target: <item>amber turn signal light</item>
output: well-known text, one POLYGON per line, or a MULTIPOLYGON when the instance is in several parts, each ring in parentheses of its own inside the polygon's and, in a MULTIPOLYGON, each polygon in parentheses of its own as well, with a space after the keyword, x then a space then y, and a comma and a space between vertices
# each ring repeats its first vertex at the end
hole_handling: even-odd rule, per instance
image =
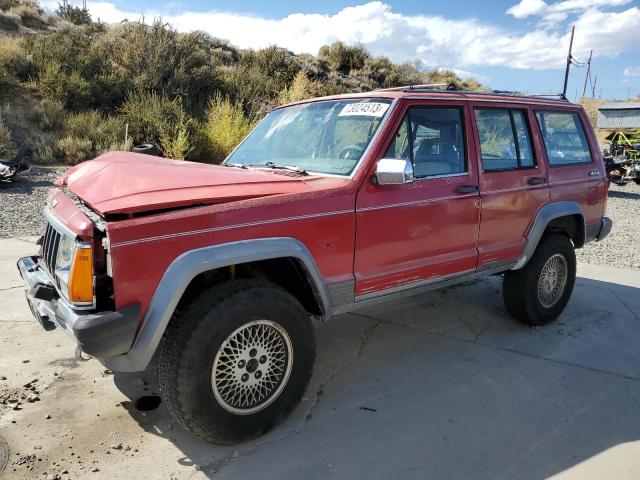
POLYGON ((75 251, 68 284, 68 296, 70 301, 74 303, 92 303, 94 295, 93 270, 93 254, 91 245, 78 245, 75 251))

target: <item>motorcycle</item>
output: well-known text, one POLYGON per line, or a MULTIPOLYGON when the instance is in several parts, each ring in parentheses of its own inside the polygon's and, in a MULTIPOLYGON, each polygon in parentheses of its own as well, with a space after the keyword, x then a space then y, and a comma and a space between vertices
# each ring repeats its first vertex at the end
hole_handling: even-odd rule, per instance
POLYGON ((27 172, 31 169, 31 166, 25 162, 25 158, 30 148, 25 144, 23 144, 12 160, 0 160, 0 182, 11 182, 21 175, 27 172))

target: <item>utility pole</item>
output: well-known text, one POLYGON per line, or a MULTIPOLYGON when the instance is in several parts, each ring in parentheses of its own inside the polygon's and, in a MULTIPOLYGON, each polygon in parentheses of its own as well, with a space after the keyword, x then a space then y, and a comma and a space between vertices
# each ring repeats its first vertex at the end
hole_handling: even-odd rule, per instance
POLYGON ((572 46, 574 37, 575 27, 576 26, 572 26, 570 41, 569 50, 567 57, 567 60, 565 74, 563 90, 563 96, 566 97, 567 86, 568 86, 569 71, 572 60, 572 46))
POLYGON ((586 97, 585 96, 587 86, 587 82, 590 76, 590 70, 592 58, 593 50, 591 50, 590 53, 589 59, 587 65, 587 69, 585 77, 584 85, 582 94, 582 98, 586 97))
POLYGON ((595 99, 595 95, 597 80, 597 74, 594 79, 594 81, 592 87, 592 99, 595 99))

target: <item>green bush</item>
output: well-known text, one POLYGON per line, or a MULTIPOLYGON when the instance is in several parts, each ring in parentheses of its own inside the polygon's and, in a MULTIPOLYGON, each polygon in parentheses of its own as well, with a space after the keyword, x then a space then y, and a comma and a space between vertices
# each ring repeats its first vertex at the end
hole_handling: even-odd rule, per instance
POLYGON ((262 116, 274 107, 278 101, 278 97, 282 91, 290 86, 295 76, 302 69, 301 62, 290 52, 278 47, 269 47, 258 51, 250 50, 244 51, 238 65, 225 70, 225 77, 227 96, 235 103, 242 104, 248 116, 262 116))
POLYGON ((102 86, 108 90, 111 103, 116 107, 125 100, 126 92, 146 93, 157 92, 168 98, 179 97, 183 99, 183 107, 190 113, 203 113, 207 100, 223 86, 216 52, 219 45, 207 34, 199 32, 180 34, 161 22, 157 21, 150 26, 137 22, 129 22, 110 29, 96 44, 95 48, 98 56, 110 60, 101 66, 102 86))
POLYGON ((252 120, 246 117, 241 106, 237 103, 233 103, 227 98, 217 96, 209 103, 206 121, 202 127, 203 135, 208 144, 209 163, 219 163, 223 161, 231 151, 249 132, 252 128, 253 124, 252 120))
POLYGON ((279 100, 281 104, 293 102, 315 97, 326 95, 326 91, 321 82, 310 80, 304 71, 300 71, 295 77, 291 85, 280 93, 279 100))
POLYGON ((21 0, 0 0, 0 11, 6 11, 13 7, 18 6, 21 2, 21 0))
POLYGON ((349 75, 352 70, 357 70, 363 68, 369 55, 362 45, 347 45, 341 41, 337 41, 330 45, 321 47, 318 54, 318 58, 326 60, 331 65, 333 69, 345 75, 349 75))
POLYGON ((69 115, 65 122, 65 136, 57 142, 58 155, 62 157, 61 160, 77 162, 95 157, 110 150, 128 150, 132 147, 129 139, 125 139, 125 126, 120 118, 113 116, 106 116, 95 109, 69 115), (68 150, 74 145, 78 145, 78 153, 72 155, 68 150))
POLYGON ((0 35, 0 96, 4 97, 20 89, 20 83, 27 80, 34 71, 33 64, 31 60, 18 42, 12 37, 4 35, 0 35))
POLYGON ((155 93, 133 93, 119 110, 121 121, 128 125, 130 135, 134 144, 143 143, 151 143, 159 147, 165 156, 177 159, 184 159, 190 150, 189 135, 191 120, 187 115, 178 99, 171 100, 155 93))
POLYGON ((66 109, 73 111, 78 111, 90 107, 92 100, 91 89, 89 83, 79 72, 74 70, 70 74, 66 74, 59 63, 55 62, 51 62, 41 71, 38 79, 31 82, 31 87, 41 98, 62 103, 66 109))
POLYGON ((401 74, 393 63, 387 57, 378 57, 374 58, 366 58, 362 68, 355 72, 356 76, 362 77, 362 83, 366 85, 371 89, 392 87, 400 85, 401 74))

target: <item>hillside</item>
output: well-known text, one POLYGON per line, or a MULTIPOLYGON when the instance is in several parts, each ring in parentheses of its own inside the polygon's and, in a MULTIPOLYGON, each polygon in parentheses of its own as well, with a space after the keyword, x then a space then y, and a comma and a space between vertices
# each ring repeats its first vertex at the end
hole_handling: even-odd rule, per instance
POLYGON ((297 55, 275 46, 259 50, 242 50, 202 32, 179 33, 159 18, 148 24, 135 20, 111 26, 94 22, 86 10, 72 6, 62 7, 54 14, 48 14, 34 2, 27 0, 0 0, 0 157, 10 157, 20 143, 27 142, 32 148, 32 161, 43 164, 75 164, 111 149, 127 149, 138 143, 153 143, 168 157, 218 163, 264 114, 278 104, 328 94, 363 91, 392 86, 446 81, 465 89, 483 88, 477 81, 460 79, 454 72, 446 70, 425 71, 419 64, 395 64, 385 57, 372 57, 361 45, 350 46, 339 42, 322 47, 317 55, 297 55))

